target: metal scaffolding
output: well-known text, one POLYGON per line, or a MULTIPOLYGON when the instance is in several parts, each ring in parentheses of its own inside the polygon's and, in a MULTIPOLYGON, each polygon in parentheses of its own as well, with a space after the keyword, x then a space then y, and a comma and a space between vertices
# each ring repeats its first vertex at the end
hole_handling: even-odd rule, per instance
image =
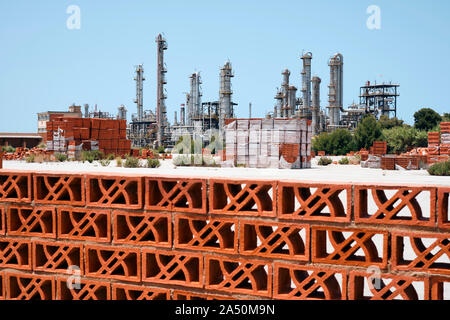
POLYGON ((360 105, 365 107, 366 113, 370 113, 379 119, 379 116, 384 115, 388 117, 394 116, 395 118, 397 115, 397 97, 399 96, 398 91, 399 84, 386 83, 378 84, 372 84, 368 81, 364 86, 360 87, 360 105))

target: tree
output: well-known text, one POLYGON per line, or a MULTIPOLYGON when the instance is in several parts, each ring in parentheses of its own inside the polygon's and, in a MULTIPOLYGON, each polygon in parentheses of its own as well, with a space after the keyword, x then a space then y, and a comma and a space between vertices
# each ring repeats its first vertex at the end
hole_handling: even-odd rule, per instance
POLYGON ((430 130, 442 121, 442 117, 436 112, 433 109, 429 108, 423 108, 414 113, 415 128, 428 131, 430 130))
POLYGON ((442 122, 450 122, 450 113, 444 113, 442 116, 442 122))
POLYGON ((324 151, 330 155, 345 155, 350 151, 354 149, 353 140, 352 136, 348 130, 344 129, 339 129, 329 133, 322 133, 315 137, 312 142, 312 146, 313 150, 318 151, 324 151))
POLYGON ((412 148, 421 147, 427 146, 428 140, 428 136, 426 131, 418 130, 412 127, 393 127, 395 128, 387 129, 383 130, 383 135, 387 142, 388 148, 389 151, 398 152, 405 152, 412 148))
POLYGON ((384 140, 382 134, 381 126, 373 115, 366 115, 358 125, 355 131, 354 137, 354 141, 355 147, 359 150, 362 148, 368 149, 372 146, 374 141, 384 140))
POLYGON ((389 117, 385 115, 381 115, 380 120, 379 118, 378 122, 380 125, 381 129, 390 129, 396 127, 400 127, 405 125, 403 120, 401 120, 395 117, 393 118, 389 118, 389 117))

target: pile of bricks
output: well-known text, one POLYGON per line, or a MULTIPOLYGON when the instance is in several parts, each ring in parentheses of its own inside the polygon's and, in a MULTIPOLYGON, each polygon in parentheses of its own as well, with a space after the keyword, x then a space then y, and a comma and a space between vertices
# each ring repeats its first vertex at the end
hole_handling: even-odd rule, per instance
POLYGON ((378 155, 378 156, 387 154, 387 142, 385 141, 375 141, 374 140, 373 145, 370 150, 371 151, 370 154, 378 155))
POLYGON ((53 152, 45 150, 46 149, 37 148, 37 147, 30 149, 19 147, 18 147, 14 153, 3 153, 3 157, 1 157, 5 160, 22 160, 32 155, 43 158, 43 160, 49 159, 53 153, 53 152))
POLYGON ((311 124, 307 120, 295 119, 235 119, 228 120, 225 130, 225 157, 227 162, 232 162, 236 165, 242 165, 253 168, 289 168, 294 169, 311 167, 311 143, 312 131, 311 124))
POLYGON ((448 292, 443 289, 450 284, 450 221, 448 213, 450 188, 437 186, 349 184, 265 180, 184 178, 106 174, 33 173, 1 170, 0 175, 0 299, 237 299, 310 299, 337 300, 444 299, 448 292), (81 275, 80 286, 72 286, 77 274, 81 275))
POLYGON ((77 147, 81 145, 83 150, 99 150, 106 154, 126 155, 130 154, 131 146, 131 141, 126 139, 126 120, 105 119, 93 118, 73 118, 53 117, 47 124, 47 149, 63 152, 67 150, 69 145, 77 147))
POLYGON ((450 155, 449 150, 450 152, 450 122, 441 122, 440 124, 441 132, 428 132, 428 154, 434 156, 440 155, 445 156, 450 155))

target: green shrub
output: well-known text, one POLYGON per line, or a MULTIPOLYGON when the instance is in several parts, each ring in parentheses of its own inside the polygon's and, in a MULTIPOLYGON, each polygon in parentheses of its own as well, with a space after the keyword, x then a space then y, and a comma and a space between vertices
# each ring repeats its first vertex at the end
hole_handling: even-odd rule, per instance
POLYGON ((354 133, 354 141, 356 150, 360 150, 362 148, 369 150, 372 145, 374 141, 382 141, 383 137, 382 133, 381 126, 373 115, 366 115, 358 125, 354 133))
POLYGON ((439 162, 434 164, 428 168, 428 172, 430 175, 437 176, 450 176, 450 161, 445 161, 447 162, 439 162))
POLYGON ((110 165, 111 160, 107 159, 103 159, 99 160, 100 164, 104 167, 106 167, 110 165))
POLYGON ((47 147, 45 143, 41 143, 36 147, 38 148, 45 149, 47 147))
POLYGON ((29 163, 33 163, 35 160, 35 156, 36 155, 32 154, 24 159, 27 161, 25 162, 29 163))
POLYGON ((338 161, 339 164, 344 165, 348 165, 350 162, 349 158, 345 157, 341 159, 338 161))
POLYGON ((121 167, 123 166, 123 162, 121 157, 118 157, 114 160, 116 160, 116 165, 117 167, 121 167))
POLYGON ((159 146, 158 149, 158 153, 163 154, 161 153, 165 153, 165 147, 163 146, 159 146))
POLYGON ((96 160, 99 160, 104 159, 104 155, 101 151, 95 150, 91 150, 93 151, 83 151, 81 156, 81 160, 84 162, 87 161, 90 163, 91 163, 96 160))
POLYGON ((132 157, 128 156, 125 161, 123 165, 126 168, 136 168, 140 167, 139 163, 139 159, 137 158, 132 157))
POLYGON ((332 159, 327 157, 321 157, 318 162, 318 165, 322 166, 326 166, 332 163, 332 159))
POLYGON ((17 150, 14 147, 10 146, 2 146, 2 147, 1 151, 4 152, 9 153, 13 153, 17 150))
POLYGON ((324 132, 313 138, 312 143, 312 149, 317 152, 320 151, 325 151, 326 154, 337 155, 344 155, 353 150, 355 150, 353 142, 353 138, 351 134, 348 130, 344 129, 339 129, 329 133, 324 132))
POLYGON ((113 154, 108 154, 106 157, 107 160, 111 160, 110 161, 115 159, 115 155, 113 154))
POLYGON ((427 146, 428 140, 428 135, 426 131, 417 130, 417 129, 413 127, 404 126, 402 127, 394 127, 390 129, 386 129, 382 131, 383 135, 387 142, 388 151, 399 152, 405 152, 409 149, 419 147, 423 147, 427 146))
POLYGON ((62 162, 66 161, 68 157, 67 156, 66 154, 62 153, 56 153, 54 154, 56 159, 60 162, 62 162))
POLYGON ((147 159, 147 167, 150 168, 157 168, 161 166, 159 165, 161 165, 159 160, 157 159, 149 159, 151 158, 147 159))

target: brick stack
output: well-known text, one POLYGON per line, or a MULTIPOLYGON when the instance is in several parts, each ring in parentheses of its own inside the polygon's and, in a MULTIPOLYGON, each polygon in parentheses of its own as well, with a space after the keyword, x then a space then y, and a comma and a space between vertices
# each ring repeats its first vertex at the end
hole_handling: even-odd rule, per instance
POLYGON ((294 119, 238 119, 236 120, 228 121, 225 130, 226 149, 225 154, 227 161, 231 161, 238 165, 242 165, 254 168, 310 168, 311 154, 311 138, 312 134, 311 125, 306 120, 294 119))
POLYGON ((444 299, 444 288, 450 284, 450 222, 448 213, 450 188, 437 186, 348 184, 264 180, 184 178, 123 175, 86 175, 63 173, 32 173, 1 170, 0 178, 0 299, 59 299, 64 300, 91 299, 292 299, 337 300, 444 299), (81 277, 79 287, 72 286, 78 272, 81 277))
POLYGON ((374 141, 373 144, 372 150, 372 154, 377 155, 383 155, 387 154, 387 142, 385 141, 374 141))
POLYGON ((131 141, 126 139, 126 120, 105 119, 91 118, 71 118, 55 117, 47 123, 47 148, 50 150, 65 152, 69 143, 77 147, 81 145, 83 150, 100 150, 107 154, 115 154, 122 155, 129 154, 131 149, 131 141))

